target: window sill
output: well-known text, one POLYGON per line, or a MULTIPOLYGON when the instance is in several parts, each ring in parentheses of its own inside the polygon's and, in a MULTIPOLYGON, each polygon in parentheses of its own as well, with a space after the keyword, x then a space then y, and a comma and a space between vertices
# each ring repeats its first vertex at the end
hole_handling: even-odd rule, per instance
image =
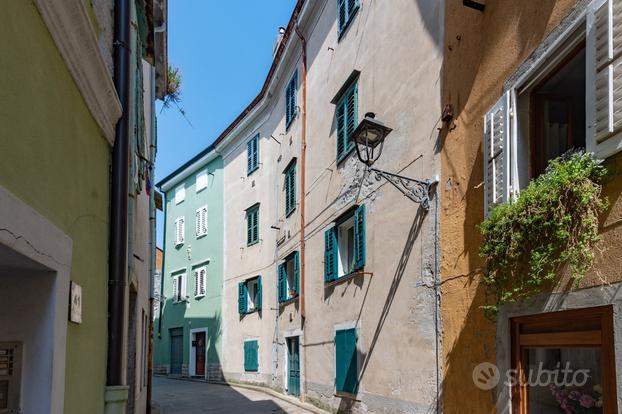
POLYGON ((178 243, 174 245, 175 248, 179 248, 179 247, 183 246, 184 243, 182 242, 183 243, 178 243))
POLYGON ((195 300, 198 299, 204 298, 205 296, 205 294, 199 294, 201 295, 196 295, 194 296, 195 300))
POLYGON ((247 247, 249 247, 259 244, 259 240, 249 243, 247 243, 247 247))
POLYGON ((360 402, 362 400, 360 400, 356 398, 356 394, 352 394, 347 392, 340 391, 336 391, 334 395, 336 397, 341 398, 345 398, 360 402))
POLYGON ((287 133, 292 125, 296 119, 297 117, 297 112, 290 121, 286 123, 286 128, 285 132, 287 133))
POLYGON ((363 275, 367 273, 362 269, 361 269, 339 277, 335 280, 329 282, 325 282, 325 288, 328 287, 334 286, 341 283, 354 278, 360 275, 363 275))
POLYGON ((295 212, 296 208, 295 207, 290 210, 291 211, 286 211, 286 213, 285 218, 289 218, 289 216, 290 216, 295 212))
POLYGON ((288 299, 278 303, 280 307, 288 305, 288 304, 296 302, 299 298, 299 297, 298 293, 296 296, 289 298, 288 299))
POLYGON ((207 233, 203 233, 203 234, 196 235, 196 239, 199 239, 204 237, 207 236, 207 233))
POLYGON ((251 170, 247 171, 247 177, 251 176, 251 175, 259 169, 259 165, 258 165, 251 170))

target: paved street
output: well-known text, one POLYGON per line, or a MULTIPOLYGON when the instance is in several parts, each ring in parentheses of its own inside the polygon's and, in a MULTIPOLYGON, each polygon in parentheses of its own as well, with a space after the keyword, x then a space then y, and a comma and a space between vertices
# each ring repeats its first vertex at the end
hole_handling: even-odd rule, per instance
POLYGON ((207 383, 178 380, 155 377, 153 383, 153 397, 156 414, 197 414, 201 413, 270 414, 278 413, 299 414, 307 414, 311 412, 304 409, 264 393, 248 389, 207 383))

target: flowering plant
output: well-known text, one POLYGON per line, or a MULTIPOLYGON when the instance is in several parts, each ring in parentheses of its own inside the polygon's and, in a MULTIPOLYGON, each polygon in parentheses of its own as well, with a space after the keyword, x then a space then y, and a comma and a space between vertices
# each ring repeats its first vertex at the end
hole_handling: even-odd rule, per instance
POLYGON ((602 413, 602 406, 603 402, 602 389, 601 385, 596 385, 590 390, 581 389, 576 387, 558 387, 554 385, 550 385, 550 389, 553 396, 559 405, 564 414, 598 414, 602 413))

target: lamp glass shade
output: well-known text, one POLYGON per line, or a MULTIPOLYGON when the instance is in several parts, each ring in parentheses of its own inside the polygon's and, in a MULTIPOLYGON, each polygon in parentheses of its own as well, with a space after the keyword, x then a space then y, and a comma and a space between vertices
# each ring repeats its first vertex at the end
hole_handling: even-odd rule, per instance
POLYGON ((360 123, 349 138, 357 144, 374 148, 384 141, 385 137, 393 130, 380 122, 372 118, 366 117, 360 123))

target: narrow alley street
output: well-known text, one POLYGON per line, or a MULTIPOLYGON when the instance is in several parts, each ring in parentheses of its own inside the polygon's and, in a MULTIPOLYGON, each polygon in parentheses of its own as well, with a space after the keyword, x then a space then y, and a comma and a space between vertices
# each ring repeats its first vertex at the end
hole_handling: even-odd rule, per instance
POLYGON ((201 382, 195 382, 158 377, 154 377, 154 414, 175 414, 179 413, 188 414, 210 413, 219 414, 237 413, 258 414, 277 414, 281 413, 296 414, 307 414, 312 412, 280 399, 273 397, 268 394, 248 389, 201 382))

